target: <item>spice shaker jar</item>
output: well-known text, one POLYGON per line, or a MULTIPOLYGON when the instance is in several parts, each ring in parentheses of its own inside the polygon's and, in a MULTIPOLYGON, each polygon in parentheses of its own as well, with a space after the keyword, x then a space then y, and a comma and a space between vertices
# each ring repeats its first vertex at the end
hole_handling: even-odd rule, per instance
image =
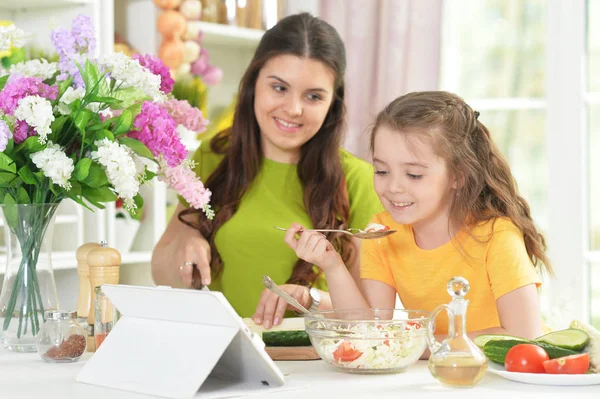
POLYGON ((106 337, 120 317, 120 313, 113 305, 109 298, 104 293, 101 286, 95 287, 95 311, 94 334, 95 350, 99 350, 98 349, 106 337))
POLYGON ((45 322, 38 334, 37 339, 37 349, 39 354, 45 361, 57 363, 76 362, 82 356, 86 349, 86 331, 77 321, 77 311, 57 311, 53 310, 45 312, 45 322))

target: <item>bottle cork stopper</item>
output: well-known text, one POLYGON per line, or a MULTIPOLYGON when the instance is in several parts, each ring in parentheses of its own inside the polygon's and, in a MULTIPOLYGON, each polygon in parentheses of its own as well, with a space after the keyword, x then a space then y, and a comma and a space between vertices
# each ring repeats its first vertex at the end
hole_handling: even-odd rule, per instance
POLYGON ((105 241, 102 241, 100 248, 92 249, 87 256, 87 261, 89 269, 89 273, 91 292, 91 304, 88 316, 88 324, 94 324, 95 300, 96 296, 94 288, 106 284, 118 284, 119 276, 119 267, 121 263, 121 255, 116 249, 109 247, 105 241))
POLYGON ((87 262, 87 255, 91 250, 102 247, 97 243, 87 243, 82 245, 76 250, 77 270, 79 281, 79 292, 77 306, 77 310, 79 318, 87 318, 91 304, 91 289, 89 277, 89 268, 87 262))

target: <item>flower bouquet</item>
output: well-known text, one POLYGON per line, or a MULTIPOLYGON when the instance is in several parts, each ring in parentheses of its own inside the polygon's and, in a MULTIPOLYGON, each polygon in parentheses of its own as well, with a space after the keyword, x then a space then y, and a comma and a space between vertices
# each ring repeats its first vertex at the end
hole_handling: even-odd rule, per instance
MULTIPOLYGON (((50 63, 43 59, 36 59, 12 65, 7 75, 0 77, 0 200, 7 244, 8 261, 0 298, 0 314, 3 344, 9 349, 19 351, 35 351, 34 338, 42 324, 44 311, 57 307, 56 290, 50 265, 50 283, 42 282, 40 266, 46 257, 44 246, 58 204, 67 197, 89 209, 104 208, 103 204, 122 199, 124 209, 136 216, 144 202, 138 191, 140 186, 156 176, 173 188, 194 207, 203 210, 209 219, 214 215, 209 203, 211 194, 193 172, 193 164, 186 160, 187 152, 178 133, 184 129, 201 132, 207 124, 200 111, 170 97, 173 82, 166 67, 156 57, 135 55, 132 59, 119 52, 95 56, 95 38, 91 18, 83 15, 74 18, 71 30, 57 29, 52 32, 51 39, 60 58, 58 63, 50 63)), ((25 33, 13 26, 0 28, 0 52, 23 44, 25 33)))

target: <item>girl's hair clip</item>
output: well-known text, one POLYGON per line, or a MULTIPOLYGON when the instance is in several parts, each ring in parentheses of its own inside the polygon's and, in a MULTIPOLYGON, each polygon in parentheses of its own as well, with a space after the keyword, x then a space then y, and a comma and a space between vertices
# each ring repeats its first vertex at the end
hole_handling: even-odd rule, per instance
POLYGON ((478 111, 474 111, 475 119, 478 119, 479 115, 480 117, 480 112, 478 111))

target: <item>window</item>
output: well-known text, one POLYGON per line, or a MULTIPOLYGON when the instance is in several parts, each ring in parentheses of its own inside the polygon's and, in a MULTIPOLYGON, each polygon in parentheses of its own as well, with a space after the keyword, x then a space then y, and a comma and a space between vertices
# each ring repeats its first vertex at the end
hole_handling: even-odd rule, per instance
POLYGON ((600 0, 545 1, 538 0, 447 0, 444 7, 440 88, 458 93, 481 113, 481 119, 489 128, 509 162, 522 194, 531 206, 534 219, 546 236, 556 278, 545 283, 543 291, 543 312, 547 315, 563 315, 560 327, 572 319, 592 320, 596 327, 600 327, 600 0))

